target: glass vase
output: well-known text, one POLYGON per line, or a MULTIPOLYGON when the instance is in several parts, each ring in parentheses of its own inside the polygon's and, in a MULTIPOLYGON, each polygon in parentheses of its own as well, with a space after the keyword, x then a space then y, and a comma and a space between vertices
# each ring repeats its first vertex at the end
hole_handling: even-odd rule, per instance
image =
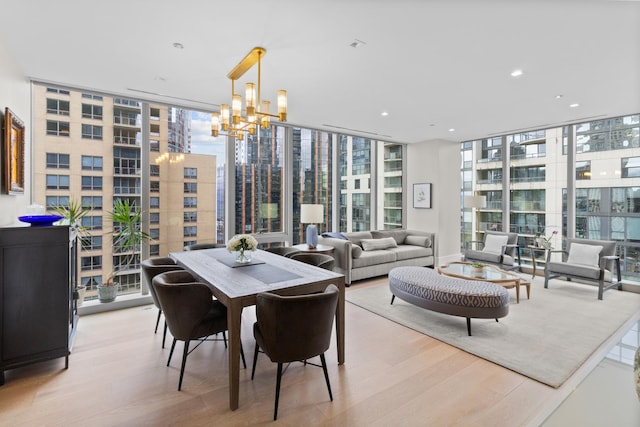
POLYGON ((241 264, 250 263, 251 261, 251 251, 241 249, 237 251, 236 252, 236 262, 241 264))

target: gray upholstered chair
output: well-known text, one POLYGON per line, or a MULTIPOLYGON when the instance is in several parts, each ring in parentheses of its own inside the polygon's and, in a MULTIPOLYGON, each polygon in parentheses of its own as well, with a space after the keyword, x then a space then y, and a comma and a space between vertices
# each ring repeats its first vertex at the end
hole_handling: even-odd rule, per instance
POLYGON ((464 261, 494 264, 505 270, 521 270, 520 250, 518 246, 518 233, 513 233, 490 231, 486 231, 484 237, 484 241, 473 241, 467 242, 467 246, 464 255, 464 261), (471 246, 476 243, 476 250, 471 246))
MULTIPOLYGON (((154 304, 158 310, 157 318, 154 333, 157 333, 159 323, 162 312, 154 287, 152 285, 153 278, 157 275, 169 271, 182 270, 182 268, 175 263, 171 258, 165 257, 161 257, 157 258, 152 258, 141 261, 141 266, 147 282, 154 304)), ((167 325, 165 321, 163 333, 162 348, 164 348, 165 344, 167 329, 167 325)), ((193 277, 190 281, 196 281, 193 277)))
POLYGON ((311 253, 301 252, 299 253, 295 253, 288 256, 292 259, 299 261, 329 270, 333 270, 335 260, 332 256, 325 254, 311 253))
POLYGON ((257 320, 254 324, 254 336, 256 340, 252 372, 252 380, 254 377, 257 357, 260 350, 268 356, 272 362, 277 363, 277 374, 274 413, 274 420, 277 419, 278 406, 283 364, 298 361, 318 367, 306 360, 319 355, 324 374, 331 402, 333 398, 324 353, 329 349, 332 332, 333 320, 335 316, 339 293, 338 288, 334 285, 329 285, 324 292, 305 295, 281 296, 269 293, 261 293, 256 296, 256 316, 257 320))
POLYGON ((621 289, 621 277, 619 257, 615 255, 616 249, 616 241, 611 241, 580 239, 567 239, 567 251, 553 250, 548 251, 545 272, 545 280, 544 287, 548 288, 549 279, 564 276, 569 280, 573 278, 583 281, 596 282, 598 286, 598 299, 602 301, 604 291, 614 287, 621 289), (551 261, 551 253, 563 253, 563 262, 551 261), (611 273, 615 271, 616 277, 611 273), (605 282, 610 283, 605 286, 605 282))
MULTIPOLYGON (((219 301, 212 299, 212 294, 210 289, 206 284, 193 281, 193 277, 188 271, 171 271, 155 276, 152 283, 169 329, 174 338, 172 344, 167 364, 169 366, 177 340, 184 341, 183 354, 180 373, 178 391, 181 387, 187 358, 190 353, 189 348, 191 339, 200 341, 192 351, 210 336, 222 333, 226 348, 227 308, 219 301)), ((246 369, 244 354, 241 346, 241 354, 243 363, 246 369)))
POLYGON ((288 257, 292 257, 290 256, 297 253, 301 251, 297 248, 291 247, 280 246, 277 246, 273 247, 265 248, 265 251, 277 254, 283 256, 288 257))
POLYGON ((194 244, 185 246, 184 249, 185 251, 196 250, 206 249, 217 248, 225 248, 226 246, 227 245, 216 243, 203 243, 199 244, 194 244))

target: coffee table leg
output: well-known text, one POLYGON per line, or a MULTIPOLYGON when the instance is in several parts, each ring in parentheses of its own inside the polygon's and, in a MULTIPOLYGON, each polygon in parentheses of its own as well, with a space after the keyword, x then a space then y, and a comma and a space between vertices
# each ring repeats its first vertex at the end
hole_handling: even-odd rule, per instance
POLYGON ((520 281, 518 280, 517 279, 515 287, 516 291, 516 299, 518 305, 519 303, 519 299, 520 285, 520 281))

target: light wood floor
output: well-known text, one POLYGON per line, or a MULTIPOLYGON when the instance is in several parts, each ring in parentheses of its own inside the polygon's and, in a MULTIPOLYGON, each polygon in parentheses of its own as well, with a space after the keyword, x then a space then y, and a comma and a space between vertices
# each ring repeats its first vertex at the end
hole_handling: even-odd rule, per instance
MULTIPOLYGON (((162 334, 152 334, 157 312, 153 305, 81 317, 68 371, 64 369, 64 358, 7 371, 5 385, 0 388, 0 426, 144 426, 255 425, 272 423, 276 365, 260 354, 255 381, 250 380, 250 369, 240 371, 240 408, 234 412, 228 409, 227 355, 222 342, 206 342, 189 356, 182 391, 177 391, 182 344, 178 344, 170 368, 165 367, 169 349, 161 349, 162 334)), ((330 403, 321 369, 293 363, 284 374, 277 425, 306 426, 516 426, 539 425, 571 390, 572 384, 556 390, 380 317, 351 304, 346 305, 346 363, 338 367, 334 347, 326 355, 335 400, 330 403)), ((253 309, 246 309, 243 315, 243 345, 250 365, 254 347, 251 329, 255 316, 253 309)), ((350 289, 381 283, 384 279, 359 283, 350 289)), ((534 281, 533 299, 537 290, 534 281)))

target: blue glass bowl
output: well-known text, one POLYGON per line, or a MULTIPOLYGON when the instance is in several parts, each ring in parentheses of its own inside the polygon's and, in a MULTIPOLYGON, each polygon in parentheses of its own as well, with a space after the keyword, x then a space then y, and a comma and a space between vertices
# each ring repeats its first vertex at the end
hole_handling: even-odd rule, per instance
POLYGON ((63 216, 57 215, 29 215, 25 216, 21 216, 18 218, 21 222, 30 223, 32 227, 43 226, 49 226, 53 225, 53 223, 58 221, 63 218, 63 216))

